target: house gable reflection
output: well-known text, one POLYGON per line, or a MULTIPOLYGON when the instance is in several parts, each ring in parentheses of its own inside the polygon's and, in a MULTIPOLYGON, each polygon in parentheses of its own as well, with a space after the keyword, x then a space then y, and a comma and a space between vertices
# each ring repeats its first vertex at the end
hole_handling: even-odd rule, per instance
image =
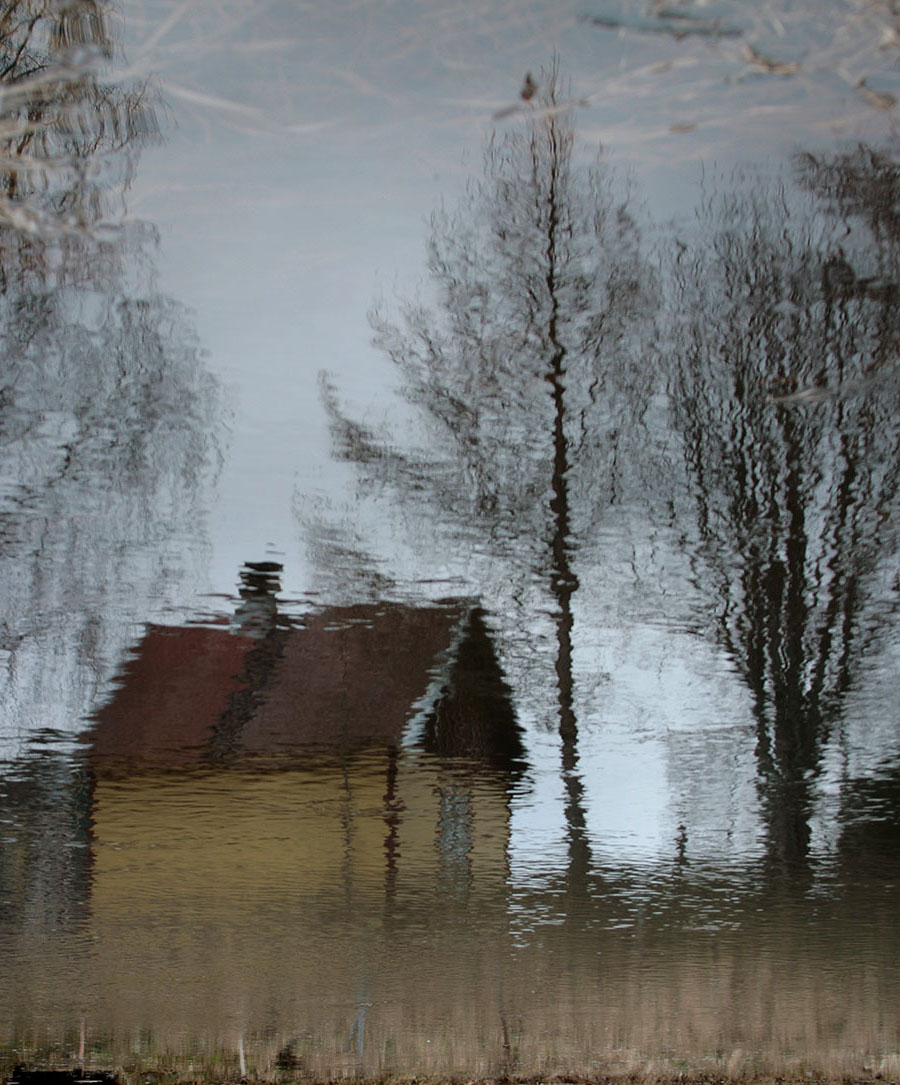
POLYGON ((444 758, 472 758, 483 764, 514 775, 524 767, 525 751, 512 703, 511 691, 504 678, 482 611, 474 607, 466 616, 462 634, 451 662, 448 682, 425 722, 422 746, 429 752, 444 758))

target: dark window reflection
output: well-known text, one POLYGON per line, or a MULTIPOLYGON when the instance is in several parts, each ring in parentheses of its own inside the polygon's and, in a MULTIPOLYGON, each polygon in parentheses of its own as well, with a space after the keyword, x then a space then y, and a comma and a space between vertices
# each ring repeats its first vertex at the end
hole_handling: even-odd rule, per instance
POLYGON ((448 681, 424 728, 424 749, 443 757, 470 759, 511 772, 523 764, 525 753, 511 700, 511 692, 504 678, 483 615, 473 608, 465 621, 460 641, 454 653, 448 681))

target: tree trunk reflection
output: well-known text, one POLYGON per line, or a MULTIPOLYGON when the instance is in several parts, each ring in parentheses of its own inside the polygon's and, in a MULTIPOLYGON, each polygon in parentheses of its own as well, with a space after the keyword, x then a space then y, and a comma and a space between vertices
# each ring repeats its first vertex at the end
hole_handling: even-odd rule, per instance
MULTIPOLYGON (((488 609, 517 611, 517 622, 537 638, 542 606, 532 595, 534 584, 551 597, 556 693, 554 715, 561 746, 572 886, 583 895, 590 861, 579 760, 573 653, 573 601, 579 589, 576 559, 609 499, 620 422, 611 403, 618 390, 612 372, 624 369, 629 350, 652 304, 652 291, 627 199, 616 198, 609 173, 600 167, 579 169, 573 161, 573 125, 555 64, 542 73, 522 127, 489 142, 484 173, 455 213, 435 213, 429 243, 429 273, 439 301, 436 309, 409 302, 398 324, 380 315, 373 320, 378 343, 402 375, 404 397, 425 425, 421 442, 401 447, 390 430, 374 431, 351 418, 327 384, 325 402, 330 415, 336 456, 355 464, 365 493, 389 494, 414 543, 422 524, 431 524, 464 555, 467 578, 488 609)), ((420 545, 418 561, 434 561, 420 545)))

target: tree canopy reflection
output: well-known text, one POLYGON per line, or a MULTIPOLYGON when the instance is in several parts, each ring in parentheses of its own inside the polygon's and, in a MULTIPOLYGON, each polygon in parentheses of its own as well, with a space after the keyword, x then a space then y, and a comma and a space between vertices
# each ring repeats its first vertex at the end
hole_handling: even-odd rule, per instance
POLYGON ((380 314, 373 318, 377 343, 401 376, 403 399, 414 408, 424 440, 399 445, 389 431, 376 431, 355 420, 342 407, 333 387, 325 386, 336 454, 356 467, 365 491, 388 493, 400 518, 416 533, 423 523, 437 524, 445 543, 460 552, 477 593, 497 607, 497 593, 506 584, 506 605, 521 610, 526 629, 533 631, 549 607, 540 597, 549 592, 555 643, 556 711, 568 797, 568 820, 574 865, 583 870, 588 860, 580 782, 577 772, 577 725, 573 702, 573 597, 580 587, 576 560, 600 511, 612 498, 628 378, 630 364, 653 304, 653 287, 627 194, 621 195, 605 166, 579 168, 573 158, 574 130, 556 65, 542 73, 523 126, 492 138, 485 152, 483 180, 473 181, 457 211, 433 214, 428 247, 428 274, 435 303, 409 302, 397 321, 380 314))
POLYGON ((113 211, 131 175, 139 148, 159 130, 145 84, 126 86, 104 79, 103 72, 116 52, 115 22, 117 15, 106 0, 9 0, 0 9, 0 221, 31 235, 68 235, 96 227, 113 211))
POLYGON ((142 605, 133 588, 145 581, 158 601, 169 598, 174 582, 190 570, 205 486, 215 465, 218 397, 187 313, 177 302, 160 294, 154 283, 152 230, 123 219, 125 188, 141 150, 159 131, 144 89, 104 82, 104 71, 117 47, 112 8, 100 0, 17 1, 0 5, 0 449, 0 581, 4 602, 0 635, 7 685, 4 703, 10 726, 0 727, 0 736, 77 728, 123 652, 129 628, 115 616, 142 605))
POLYGON ((69 746, 104 693, 141 623, 179 603, 200 569, 204 499, 216 466, 219 395, 186 310, 154 286, 153 232, 115 214, 138 154, 157 128, 140 88, 124 89, 101 82, 102 65, 116 47, 108 4, 87 0, 37 4, 25 1, 0 5, 0 488, 0 671, 3 693, 0 714, 0 796, 8 829, 0 876, 9 893, 2 912, 6 949, 37 937, 52 947, 83 919, 89 888, 89 791, 85 772, 69 746))
POLYGON ((681 247, 673 269, 672 321, 662 360, 697 526, 689 537, 698 582, 709 599, 719 635, 751 694, 757 726, 757 755, 770 856, 784 868, 804 869, 810 848, 810 822, 823 749, 840 717, 845 697, 870 661, 897 597, 891 571, 897 550, 900 381, 896 374, 898 331, 895 317, 898 234, 888 209, 897 204, 896 171, 890 172, 881 158, 863 153, 829 159, 802 156, 798 180, 818 198, 811 204, 794 190, 772 184, 716 193, 704 207, 698 243, 681 247))
MULTIPOLYGON (((570 874, 581 880, 589 861, 578 756, 579 728, 573 651, 576 599, 584 621, 600 607, 584 584, 587 567, 603 563, 600 526, 617 505, 633 537, 636 578, 644 561, 656 562, 657 612, 674 627, 714 633, 750 694, 766 851, 774 869, 808 871, 812 820, 823 756, 852 690, 860 688, 897 600, 890 564, 897 551, 900 382, 896 377, 897 172, 889 155, 863 149, 829 158, 801 155, 791 176, 765 185, 727 181, 705 198, 692 236, 647 255, 633 202, 602 164, 581 170, 575 161, 572 121, 555 67, 542 75, 539 92, 521 108, 526 123, 487 144, 483 177, 472 182, 457 209, 433 214, 428 245, 428 299, 405 303, 398 318, 375 314, 376 343, 399 373, 402 400, 411 410, 404 425, 376 427, 357 419, 327 381, 324 394, 337 456, 354 466, 362 495, 383 498, 416 552, 416 576, 427 576, 455 547, 469 582, 488 610, 540 643, 540 623, 550 614, 556 718, 567 790, 570 874), (677 550, 688 557, 682 578, 670 556, 677 550)), ((360 575, 371 577, 377 564, 360 549, 360 575)), ((330 555, 338 565, 355 554, 336 545, 330 555)))

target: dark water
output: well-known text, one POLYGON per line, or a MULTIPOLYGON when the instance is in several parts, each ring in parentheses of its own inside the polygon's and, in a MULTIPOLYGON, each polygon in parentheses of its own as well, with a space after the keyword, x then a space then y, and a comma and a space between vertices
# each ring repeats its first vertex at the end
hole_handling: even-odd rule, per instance
POLYGON ((894 127, 900 24, 890 3, 554 4, 153 2, 10 2, 0 7, 0 607, 0 1061, 98 1065, 143 1078, 374 1074, 897 1074, 900 1064, 900 736, 896 689, 900 587, 900 171, 894 127))

